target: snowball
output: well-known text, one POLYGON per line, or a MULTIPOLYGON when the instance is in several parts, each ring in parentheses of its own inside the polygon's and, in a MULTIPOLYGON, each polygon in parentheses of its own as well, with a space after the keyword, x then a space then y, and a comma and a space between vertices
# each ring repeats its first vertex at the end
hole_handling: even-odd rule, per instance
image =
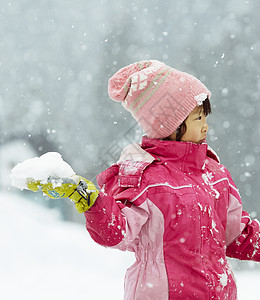
POLYGON ((75 173, 68 163, 64 161, 59 153, 55 152, 49 152, 41 156, 30 159, 18 164, 12 169, 10 177, 11 177, 11 183, 12 185, 21 189, 28 189, 27 184, 28 179, 32 179, 36 181, 40 180, 41 181, 45 181, 51 176, 55 176, 63 178, 70 177, 76 174, 75 173))

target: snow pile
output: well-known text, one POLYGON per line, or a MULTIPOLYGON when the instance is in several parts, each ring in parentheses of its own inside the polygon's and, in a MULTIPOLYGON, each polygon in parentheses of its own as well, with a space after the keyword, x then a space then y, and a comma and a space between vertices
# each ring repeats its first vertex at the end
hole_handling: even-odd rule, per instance
POLYGON ((1 288, 0 293, 0 299, 7 300, 21 299, 25 300, 69 300, 73 299, 98 300, 103 299, 110 300, 123 300, 124 278, 126 270, 134 261, 134 255, 131 253, 103 247, 95 243, 90 237, 85 227, 84 217, 82 217, 82 224, 78 224, 62 221, 57 210, 48 209, 14 193, 0 191, 0 234, 1 238, 0 275, 1 288))
MULTIPOLYGON (((124 277, 126 270, 134 261, 133 253, 102 247, 96 244, 90 237, 83 224, 75 224, 61 220, 57 211, 48 209, 34 203, 19 195, 8 192, 0 192, 0 234, 1 238, 0 273, 1 288, 0 293, 0 299, 9 300, 21 299, 32 300, 68 300, 73 299, 98 300, 102 299, 111 300, 123 300, 124 277)), ((237 280, 239 300, 260 300, 259 286, 260 276, 260 271, 253 270, 235 272, 237 280)))
POLYGON ((53 176, 62 177, 60 178, 70 177, 76 174, 75 173, 68 163, 64 161, 59 153, 55 152, 49 152, 41 156, 30 159, 18 164, 12 169, 11 174, 11 184, 21 189, 28 189, 27 184, 28 180, 32 179, 36 181, 40 180, 41 182, 46 181, 48 177, 53 176))

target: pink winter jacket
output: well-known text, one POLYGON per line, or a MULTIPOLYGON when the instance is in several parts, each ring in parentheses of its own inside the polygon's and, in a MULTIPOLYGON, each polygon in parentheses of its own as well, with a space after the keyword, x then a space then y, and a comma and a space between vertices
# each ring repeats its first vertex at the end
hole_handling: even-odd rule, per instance
POLYGON ((123 153, 118 163, 113 165, 98 176, 98 181, 101 191, 96 203, 89 211, 85 213, 87 229, 94 240, 102 245, 135 252, 136 262, 127 271, 125 279, 125 299, 130 300, 203 299, 225 299, 232 300, 237 298, 237 291, 232 271, 227 261, 226 256, 234 257, 239 259, 260 261, 259 234, 259 223, 255 220, 251 220, 248 214, 242 210, 241 200, 237 189, 227 169, 220 164, 216 156, 205 143, 200 145, 187 142, 166 141, 143 138, 141 146, 135 144, 128 147, 123 153))

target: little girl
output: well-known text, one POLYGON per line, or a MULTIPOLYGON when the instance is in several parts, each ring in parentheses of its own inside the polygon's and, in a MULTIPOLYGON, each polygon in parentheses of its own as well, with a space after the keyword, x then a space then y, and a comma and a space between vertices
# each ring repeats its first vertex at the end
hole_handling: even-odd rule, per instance
POLYGON ((119 161, 97 177, 100 192, 89 182, 79 177, 80 187, 72 194, 68 195, 74 200, 79 211, 85 213, 87 229, 94 240, 102 245, 135 252, 136 261, 127 271, 125 279, 125 300, 206 299, 224 299, 233 300, 237 299, 237 291, 233 273, 227 261, 227 256, 245 260, 260 261, 259 223, 243 211, 239 193, 227 169, 221 165, 217 156, 207 144, 206 139, 208 130, 207 115, 211 113, 210 99, 211 93, 198 79, 186 73, 173 69, 158 61, 150 60, 132 64, 119 70, 109 81, 109 95, 114 100, 122 102, 123 106, 132 114, 146 134, 140 144, 133 144, 124 149, 119 161), (80 195, 76 200, 75 194, 80 195))

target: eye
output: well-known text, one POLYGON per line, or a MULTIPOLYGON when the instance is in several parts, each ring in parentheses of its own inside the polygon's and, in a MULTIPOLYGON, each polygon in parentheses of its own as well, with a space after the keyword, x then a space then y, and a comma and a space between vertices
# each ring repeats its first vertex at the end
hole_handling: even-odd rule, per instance
POLYGON ((201 120, 202 117, 200 116, 195 119, 197 120, 201 120))

